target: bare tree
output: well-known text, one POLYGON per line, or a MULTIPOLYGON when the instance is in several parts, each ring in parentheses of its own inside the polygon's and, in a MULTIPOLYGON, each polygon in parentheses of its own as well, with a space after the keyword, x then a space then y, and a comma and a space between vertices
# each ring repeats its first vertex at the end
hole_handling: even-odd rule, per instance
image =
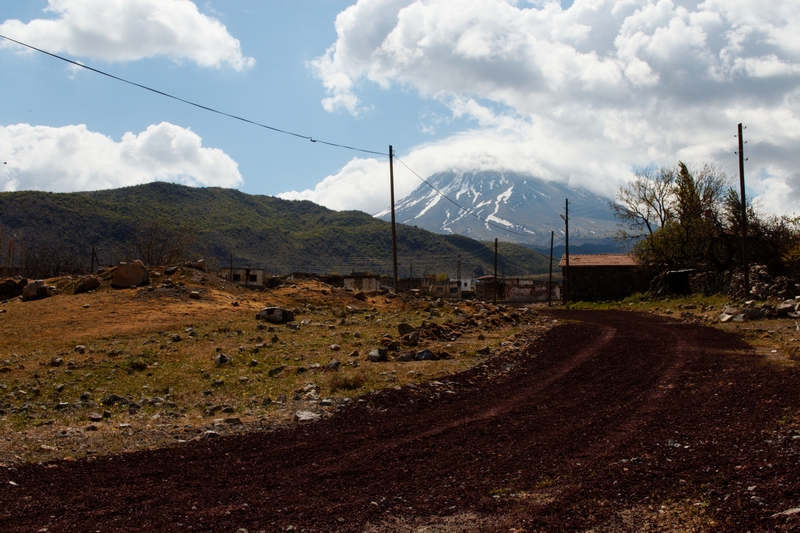
POLYGON ((86 273, 88 265, 85 257, 73 248, 62 243, 55 245, 35 245, 26 247, 24 254, 25 274, 31 278, 43 279, 60 276, 86 273))
POLYGON ((158 220, 140 223, 130 243, 131 254, 145 263, 152 266, 160 266, 180 263, 188 260, 197 239, 195 230, 189 224, 177 225, 158 220))
POLYGON ((618 235, 623 241, 637 240, 645 236, 653 234, 658 228, 662 227, 674 216, 673 205, 674 201, 673 193, 676 177, 675 169, 665 168, 647 168, 636 171, 634 180, 627 186, 621 188, 617 194, 617 201, 611 205, 615 217, 621 221, 621 228, 618 235))

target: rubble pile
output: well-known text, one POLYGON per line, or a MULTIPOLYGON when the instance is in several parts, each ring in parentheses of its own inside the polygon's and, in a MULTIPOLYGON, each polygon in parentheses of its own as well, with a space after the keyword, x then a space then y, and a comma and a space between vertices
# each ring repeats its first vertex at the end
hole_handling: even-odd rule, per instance
POLYGON ((784 300, 791 299, 800 294, 800 289, 795 280, 782 276, 772 277, 767 270, 766 266, 753 264, 750 268, 750 294, 745 294, 743 273, 739 272, 732 274, 727 293, 728 297, 734 301, 751 300, 784 300))

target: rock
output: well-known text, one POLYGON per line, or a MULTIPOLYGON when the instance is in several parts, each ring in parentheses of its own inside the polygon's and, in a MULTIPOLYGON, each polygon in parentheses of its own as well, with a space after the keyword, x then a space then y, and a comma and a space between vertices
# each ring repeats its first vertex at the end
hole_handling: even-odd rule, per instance
POLYGON ((249 362, 249 366, 253 367, 258 366, 259 362, 257 360, 253 359, 249 362))
POLYGON ((104 398, 100 403, 105 406, 122 405, 126 405, 131 402, 127 398, 121 397, 115 394, 111 394, 104 398))
POLYGON ((416 331, 416 328, 405 322, 401 322, 397 327, 398 327, 398 331, 401 336, 407 335, 412 333, 416 331))
POLYGON ((222 379, 216 379, 211 382, 211 386, 214 387, 220 387, 224 386, 224 380, 222 379))
POLYGON ((422 361, 435 360, 437 359, 436 355, 429 349, 425 349, 420 351, 415 354, 415 359, 422 361))
POLYGON ((52 290, 45 284, 43 280, 37 280, 27 284, 22 291, 22 301, 30 301, 43 299, 52 296, 52 290))
POLYGON ((88 420, 91 422, 100 422, 103 420, 103 416, 101 413, 93 412, 88 415, 88 420))
POLYGON ((348 357, 359 357, 360 354, 358 350, 353 350, 352 352, 348 354, 348 357))
POLYGON ((362 291, 358 291, 354 296, 354 298, 360 301, 366 301, 367 297, 365 293, 362 291))
POLYGON ((753 308, 747 308, 744 313, 745 317, 750 320, 756 320, 762 318, 765 314, 763 309, 753 308))
POLYGON ((485 346, 485 347, 478 349, 476 353, 477 353, 480 355, 488 355, 491 353, 491 349, 489 346, 485 346))
POLYGON ((94 290, 100 286, 101 282, 96 276, 92 275, 81 277, 72 294, 80 294, 88 292, 94 290))
POLYGON ((395 360, 395 361, 400 362, 409 362, 414 360, 414 356, 413 352, 409 352, 398 355, 395 360))
POLYGON ((408 346, 415 346, 419 343, 420 335, 420 331, 415 331, 403 336, 401 339, 402 343, 408 346))
POLYGON ((111 286, 116 289, 130 288, 136 286, 143 286, 149 284, 149 275, 142 262, 137 260, 132 263, 120 263, 111 281, 111 286))
POLYGON ((243 424, 240 418, 236 417, 229 417, 224 419, 224 423, 230 425, 241 425, 243 424))
POLYGON ((719 317, 719 322, 724 323, 730 322, 734 317, 735 315, 724 313, 722 313, 719 317))
POLYGON ((202 434, 202 438, 205 439, 210 439, 217 438, 221 435, 217 432, 212 430, 207 430, 202 434))
POLYGON ((207 268, 206 263, 204 259, 200 259, 192 265, 192 267, 203 272, 206 272, 207 268))
POLYGON ((337 344, 333 344, 329 347, 331 351, 338 351, 340 350, 340 346, 337 344))
POLYGON ((440 317, 442 316, 440 312, 436 309, 432 309, 430 312, 430 316, 431 318, 440 317))
POLYGON ((227 355, 223 353, 219 353, 215 358, 215 363, 218 365, 222 365, 230 363, 231 359, 227 355))
POLYGON ((777 306, 775 311, 777 316, 781 317, 782 316, 786 316, 790 313, 795 312, 796 308, 796 304, 794 300, 786 300, 777 306))
POLYGON ((164 274, 168 276, 172 275, 179 271, 177 266, 169 266, 164 269, 164 274))
POLYGON ((174 343, 181 342, 182 340, 182 339, 179 334, 175 334, 171 336, 170 340, 174 343))
POLYGON ((198 291, 191 291, 189 294, 189 298, 191 299, 198 300, 201 298, 200 292, 198 291))
POLYGON ((277 376, 282 373, 282 372, 285 368, 285 366, 281 366, 270 369, 268 372, 268 377, 273 377, 277 376))
POLYGON ((337 359, 333 359, 326 365, 326 369, 332 371, 338 371, 339 368, 341 364, 337 359))
POLYGON ((276 307, 267 307, 257 313, 256 318, 260 320, 265 320, 274 324, 286 324, 295 320, 295 315, 292 311, 276 307))
POLYGON ((371 350, 368 356, 368 360, 372 362, 383 362, 388 360, 388 350, 384 348, 377 349, 371 350))
POLYGON ((65 363, 64 362, 63 358, 57 357, 52 359, 49 363, 51 367, 57 367, 61 366, 65 363))
POLYGON ((319 420, 321 417, 321 415, 310 411, 297 411, 294 417, 294 421, 299 423, 306 422, 311 422, 319 420))
POLYGON ((86 350, 86 347, 83 345, 76 345, 74 349, 74 352, 76 352, 80 354, 85 354, 86 350))
POLYGON ((22 295, 22 292, 26 285, 28 285, 28 281, 25 277, 20 279, 5 279, 0 282, 0 300, 8 300, 22 295))

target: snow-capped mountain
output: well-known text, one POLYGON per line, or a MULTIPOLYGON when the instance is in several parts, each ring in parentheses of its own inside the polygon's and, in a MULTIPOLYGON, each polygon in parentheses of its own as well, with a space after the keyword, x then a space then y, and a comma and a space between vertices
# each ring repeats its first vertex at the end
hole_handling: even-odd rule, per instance
MULTIPOLYGON (((483 171, 485 172, 444 172, 433 175, 426 180, 447 198, 426 184, 421 185, 396 205, 396 219, 398 223, 416 226, 435 232, 465 235, 480 240, 498 239, 536 246, 549 246, 550 232, 555 230, 556 244, 563 243, 565 200, 569 199, 570 243, 608 243, 616 232, 617 225, 609 205, 611 199, 601 197, 587 191, 571 188, 566 185, 519 174, 483 171)), ((390 210, 375 215, 384 220, 391 220, 390 210)))

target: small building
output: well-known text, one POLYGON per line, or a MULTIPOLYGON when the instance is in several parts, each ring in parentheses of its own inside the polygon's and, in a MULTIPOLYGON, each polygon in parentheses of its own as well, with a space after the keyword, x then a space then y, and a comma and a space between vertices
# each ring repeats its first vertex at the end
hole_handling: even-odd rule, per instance
POLYGON ((648 292, 650 285, 649 273, 640 268, 635 256, 631 254, 569 254, 569 270, 566 265, 566 256, 562 256, 559 266, 561 268, 565 286, 564 297, 571 301, 594 301, 617 300, 623 299, 637 292, 648 292))
POLYGON ((251 288, 262 288, 265 280, 268 275, 266 271, 262 269, 248 268, 221 268, 218 272, 218 276, 236 284, 251 288))
POLYGON ((343 276, 343 284, 344 288, 357 291, 370 292, 376 292, 381 290, 381 282, 379 276, 367 273, 354 273, 343 276))

